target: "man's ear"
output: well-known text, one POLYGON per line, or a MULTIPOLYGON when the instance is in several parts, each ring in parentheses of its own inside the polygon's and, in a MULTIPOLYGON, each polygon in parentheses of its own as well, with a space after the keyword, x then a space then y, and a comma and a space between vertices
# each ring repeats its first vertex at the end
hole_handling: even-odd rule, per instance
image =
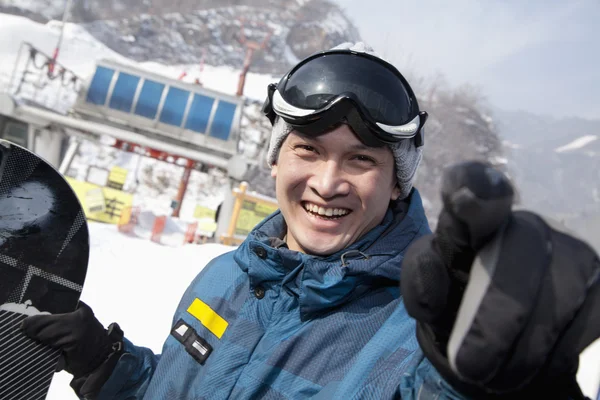
POLYGON ((271 176, 274 178, 276 178, 277 174, 277 165, 276 163, 271 166, 271 176))
POLYGON ((398 199, 401 193, 399 185, 396 183, 393 188, 392 191, 391 196, 391 200, 394 201, 398 199))

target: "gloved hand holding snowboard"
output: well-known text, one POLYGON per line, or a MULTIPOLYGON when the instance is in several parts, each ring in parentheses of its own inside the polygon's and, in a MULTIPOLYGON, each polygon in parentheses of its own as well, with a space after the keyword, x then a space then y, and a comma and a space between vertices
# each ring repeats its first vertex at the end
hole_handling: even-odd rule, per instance
POLYGON ((80 396, 92 397, 111 374, 123 350, 123 333, 116 323, 111 324, 106 330, 95 316, 91 308, 81 300, 76 311, 64 314, 44 315, 37 315, 26 318, 23 322, 21 327, 26 335, 43 343, 53 348, 62 349, 61 358, 58 365, 57 370, 65 370, 74 376, 71 385, 80 396), (88 378, 93 372, 93 379, 88 378))

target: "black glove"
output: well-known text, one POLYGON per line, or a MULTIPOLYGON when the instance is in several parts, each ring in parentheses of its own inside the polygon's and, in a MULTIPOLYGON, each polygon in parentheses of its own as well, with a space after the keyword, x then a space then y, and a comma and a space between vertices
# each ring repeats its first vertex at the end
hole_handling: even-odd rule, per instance
MULTIPOLYGON (((62 359, 59 363, 58 371, 63 368, 74 376, 72 387, 75 383, 80 388, 90 374, 102 366, 100 375, 93 378, 94 383, 101 379, 100 386, 95 385, 94 389, 98 389, 110 375, 122 350, 122 340, 123 334, 117 324, 112 324, 107 331, 96 318, 91 308, 80 300, 77 311, 63 314, 45 315, 37 315, 26 318, 22 323, 22 329, 26 335, 53 348, 62 349, 62 359)), ((79 393, 83 395, 88 393, 79 393)))
POLYGON ((426 356, 446 380, 465 395, 477 398, 539 398, 546 393, 552 399, 583 398, 575 379, 580 352, 600 336, 600 260, 590 246, 572 236, 554 229, 535 213, 512 210, 513 191, 507 177, 485 164, 473 162, 458 165, 446 170, 442 188, 443 207, 435 234, 421 238, 408 249, 402 268, 401 288, 408 313, 417 320, 417 338, 426 356))

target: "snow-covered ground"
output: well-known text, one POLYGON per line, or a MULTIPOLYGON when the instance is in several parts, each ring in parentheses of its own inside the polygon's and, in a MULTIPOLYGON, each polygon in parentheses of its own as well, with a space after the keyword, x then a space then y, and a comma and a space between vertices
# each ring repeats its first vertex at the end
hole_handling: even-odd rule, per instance
MULTIPOLYGON (((146 240, 128 237, 118 232, 115 226, 89 222, 91 241, 91 251, 89 268, 81 299, 92 307, 99 320, 106 326, 112 322, 118 322, 130 340, 139 345, 150 348, 156 353, 160 353, 163 342, 168 337, 172 323, 171 319, 180 299, 190 282, 212 258, 235 248, 217 244, 189 245, 178 247, 165 247, 146 240)), ((596 341, 582 356, 578 379, 585 394, 593 399, 597 394, 600 375, 600 341, 596 341)), ((71 376, 64 371, 56 374, 51 386, 48 400, 77 400, 69 384, 71 376)))
MULTIPOLYGON (((169 334, 173 316, 179 301, 185 290, 194 278, 211 259, 235 248, 218 244, 188 245, 177 247, 162 246, 151 241, 127 236, 119 233, 114 225, 95 223, 89 223, 91 247, 90 261, 81 300, 92 307, 98 319, 106 326, 113 322, 118 322, 129 339, 135 343, 152 349, 157 354, 161 353, 162 344, 169 334)), ((77 399, 69 385, 72 376, 65 372, 61 372, 55 375, 47 400, 64 400, 77 399)))

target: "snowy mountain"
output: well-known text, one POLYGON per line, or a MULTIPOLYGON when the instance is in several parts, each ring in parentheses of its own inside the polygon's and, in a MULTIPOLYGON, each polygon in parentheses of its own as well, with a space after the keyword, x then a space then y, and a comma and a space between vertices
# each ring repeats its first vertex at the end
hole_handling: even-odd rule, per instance
POLYGON ((537 210, 561 221, 587 239, 600 250, 600 140, 600 121, 586 120, 577 118, 555 119, 522 112, 515 113, 497 112, 502 123, 499 127, 499 134, 505 141, 506 151, 511 173, 517 182, 523 206, 537 210))
MULTIPOLYGON (((89 0, 73 2, 70 21, 78 23, 107 47, 122 55, 139 62, 153 61, 168 65, 205 63, 214 66, 228 66, 241 69, 245 58, 247 42, 262 43, 266 38, 265 49, 256 51, 252 68, 254 72, 282 74, 296 62, 312 53, 345 41, 356 41, 359 37, 358 31, 337 5, 329 0, 258 0, 184 1, 152 0, 138 1, 116 0, 89 0)), ((64 2, 60 0, 25 1, 17 0, 0 0, 0 11, 27 15, 41 21, 61 18, 64 2)))

